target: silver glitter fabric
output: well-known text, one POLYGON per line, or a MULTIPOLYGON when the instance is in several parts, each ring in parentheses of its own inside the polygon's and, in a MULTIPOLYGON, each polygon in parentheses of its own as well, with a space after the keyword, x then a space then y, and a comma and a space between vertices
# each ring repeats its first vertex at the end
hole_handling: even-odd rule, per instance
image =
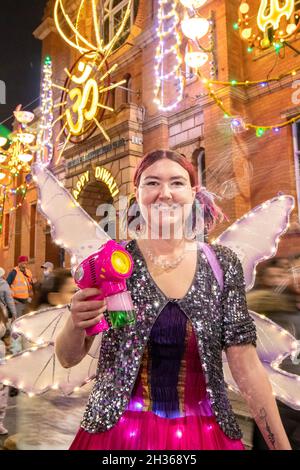
MULTIPOLYGON (((241 264, 234 252, 228 248, 220 245, 212 245, 223 271, 225 288, 221 290, 204 253, 198 250, 197 266, 194 279, 186 296, 182 299, 176 301, 182 310, 191 321, 197 338, 199 353, 206 382, 208 396, 217 421, 226 435, 233 439, 240 439, 242 435, 237 423, 227 396, 222 367, 222 350, 233 345, 251 343, 256 346, 256 336, 255 325, 247 310, 243 272, 241 264)), ((145 261, 134 240, 127 245, 127 250, 131 253, 134 261, 134 271, 126 286, 131 293, 136 312, 137 324, 119 329, 111 329, 103 334, 96 381, 88 402, 81 426, 90 433, 103 432, 112 428, 118 421, 127 408, 139 370, 143 354, 153 326, 161 311, 170 300, 162 293, 149 274, 145 261)))

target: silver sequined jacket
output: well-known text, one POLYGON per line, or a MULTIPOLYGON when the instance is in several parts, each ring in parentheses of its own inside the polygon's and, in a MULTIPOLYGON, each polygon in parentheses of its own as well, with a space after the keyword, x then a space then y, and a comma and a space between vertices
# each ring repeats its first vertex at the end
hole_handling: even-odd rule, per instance
MULTIPOLYGON (((233 439, 240 439, 242 435, 227 397, 222 368, 222 350, 233 345, 249 343, 256 344, 256 332, 254 323, 248 312, 245 297, 245 286, 242 266, 235 253, 228 248, 220 245, 212 245, 221 266, 224 277, 224 288, 222 292, 206 258, 199 248, 197 266, 193 281, 188 292, 184 298, 176 301, 191 322, 197 338, 199 352, 206 381, 208 396, 217 421, 227 436, 233 439)), ((90 433, 103 432, 113 427, 118 421, 127 408, 138 373, 144 350, 152 328, 161 311, 170 300, 162 293, 149 274, 145 261, 134 240, 127 245, 128 251, 132 254, 134 262, 134 271, 126 286, 131 293, 136 313, 136 325, 119 329, 111 329, 103 334, 96 381, 88 402, 81 426, 90 433)))

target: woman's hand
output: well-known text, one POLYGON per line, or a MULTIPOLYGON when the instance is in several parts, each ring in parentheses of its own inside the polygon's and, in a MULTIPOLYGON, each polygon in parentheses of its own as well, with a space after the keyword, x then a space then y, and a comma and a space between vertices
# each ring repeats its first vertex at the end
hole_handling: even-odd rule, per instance
POLYGON ((70 309, 72 321, 75 329, 84 330, 97 324, 104 318, 103 314, 106 310, 106 300, 89 300, 90 297, 94 296, 99 295, 100 291, 95 288, 87 288, 77 292, 72 298, 71 307, 70 309))

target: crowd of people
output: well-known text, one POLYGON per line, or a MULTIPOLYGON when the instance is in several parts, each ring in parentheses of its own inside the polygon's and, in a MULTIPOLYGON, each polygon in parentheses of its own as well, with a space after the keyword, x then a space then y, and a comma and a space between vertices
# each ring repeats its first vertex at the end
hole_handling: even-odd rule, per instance
MULTIPOLYGON (((14 320, 27 313, 41 309, 45 307, 54 306, 69 303, 76 289, 70 270, 60 268, 55 270, 53 263, 47 261, 41 266, 40 281, 34 278, 28 266, 28 259, 25 255, 18 258, 18 264, 6 275, 5 270, 0 266, 0 361, 8 354, 13 354, 18 352, 24 348, 23 340, 18 335, 14 335, 11 330, 11 325, 14 320)), ((0 436, 9 433, 4 424, 8 399, 8 395, 13 396, 19 394, 17 389, 0 384, 0 436)))
MULTIPOLYGON (((290 333, 300 342, 300 254, 289 258, 280 257, 276 257, 259 266, 255 286, 247 295, 247 303, 249 309, 264 315, 279 325, 290 333)), ((277 404, 283 424, 288 435, 291 445, 294 450, 300 450, 300 411, 296 411, 277 400, 277 404)), ((297 359, 293 361, 288 357, 282 364, 282 369, 293 374, 300 375, 300 361, 297 359)), ((257 427, 255 425, 253 440, 253 445, 255 449, 267 449, 266 445, 257 427)))

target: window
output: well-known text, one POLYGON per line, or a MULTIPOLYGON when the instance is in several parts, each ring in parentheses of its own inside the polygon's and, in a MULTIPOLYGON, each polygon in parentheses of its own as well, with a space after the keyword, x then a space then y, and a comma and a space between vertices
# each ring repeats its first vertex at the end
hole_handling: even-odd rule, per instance
POLYGON ((29 256, 30 258, 34 258, 35 256, 35 248, 36 228, 36 204, 34 204, 30 206, 30 243, 29 256))
POLYGON ((205 153, 205 148, 203 147, 199 147, 201 148, 197 148, 193 151, 192 158, 192 162, 196 169, 197 169, 198 175, 198 182, 200 186, 206 186, 206 174, 205 153))
POLYGON ((126 81, 125 85, 124 83, 123 98, 123 103, 129 104, 131 101, 131 96, 132 82, 132 78, 130 74, 126 74, 124 77, 124 78, 126 81))
MULTIPOLYGON (((294 151, 295 171, 296 185, 297 193, 298 207, 299 209, 300 207, 300 121, 297 121, 293 126, 293 133, 294 151)), ((300 212, 298 208, 298 213, 299 221, 300 219, 300 212)))
POLYGON ((10 219, 10 214, 8 213, 7 212, 4 216, 4 247, 8 247, 9 243, 9 237, 10 219))
MULTIPOLYGON (((104 16, 102 28, 103 32, 104 40, 105 44, 109 43, 113 38, 117 31, 124 17, 128 4, 128 0, 105 0, 104 5, 104 16)), ((115 49, 121 46, 125 41, 127 37, 134 22, 137 13, 138 7, 138 0, 133 0, 131 15, 121 36, 113 48, 115 49)))

